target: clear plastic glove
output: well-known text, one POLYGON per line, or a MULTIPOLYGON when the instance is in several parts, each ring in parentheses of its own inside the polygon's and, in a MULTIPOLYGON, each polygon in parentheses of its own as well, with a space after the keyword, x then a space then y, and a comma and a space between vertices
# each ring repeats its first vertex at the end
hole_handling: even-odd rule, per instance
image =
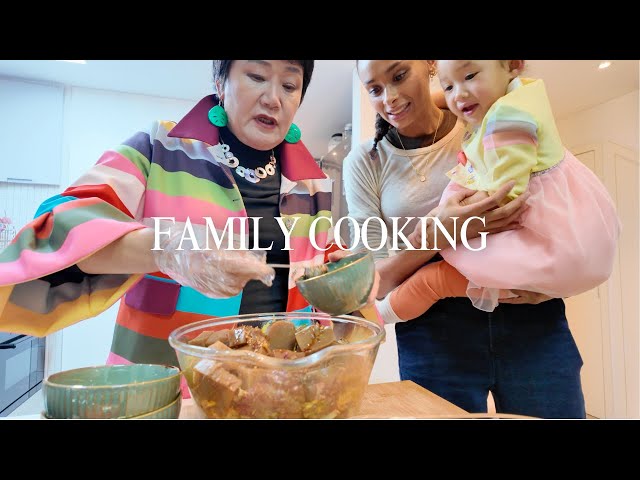
POLYGON ((202 225, 193 225, 197 247, 193 244, 188 233, 182 242, 185 223, 177 223, 169 228, 169 235, 164 234, 159 236, 159 246, 162 250, 152 250, 157 268, 182 285, 190 287, 211 298, 228 298, 240 293, 249 280, 258 280, 271 287, 276 272, 266 264, 266 251, 233 250, 223 249, 227 244, 226 240, 221 244, 223 248, 218 249, 212 237, 202 225), (209 236, 209 250, 205 250, 207 235, 209 236), (182 250, 177 249, 181 246, 182 250))

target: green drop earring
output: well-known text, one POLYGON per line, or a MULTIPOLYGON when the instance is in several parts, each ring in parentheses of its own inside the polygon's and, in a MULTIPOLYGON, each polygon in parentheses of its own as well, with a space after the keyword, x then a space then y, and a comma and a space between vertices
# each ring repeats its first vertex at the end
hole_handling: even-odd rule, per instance
POLYGON ((210 109, 208 113, 208 118, 210 122, 214 125, 218 127, 223 127, 227 126, 228 122, 228 117, 226 112, 224 109, 222 100, 220 100, 219 104, 210 109))
POLYGON ((301 136, 301 132, 299 128, 296 124, 292 123, 285 137, 285 141, 289 143, 296 143, 300 140, 301 136))

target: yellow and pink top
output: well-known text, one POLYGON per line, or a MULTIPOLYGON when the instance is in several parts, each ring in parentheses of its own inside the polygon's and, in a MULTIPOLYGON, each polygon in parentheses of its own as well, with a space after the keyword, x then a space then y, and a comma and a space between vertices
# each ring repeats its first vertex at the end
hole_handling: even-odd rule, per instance
POLYGON ((517 77, 509 83, 507 94, 497 100, 488 111, 480 125, 474 128, 469 126, 463 140, 463 152, 459 157, 459 163, 447 174, 451 180, 469 189, 487 191, 492 193, 509 180, 515 180, 516 184, 510 192, 508 198, 514 199, 526 190, 531 174, 548 169, 558 164, 564 157, 566 151, 563 147, 543 81, 539 79, 530 79, 517 77))

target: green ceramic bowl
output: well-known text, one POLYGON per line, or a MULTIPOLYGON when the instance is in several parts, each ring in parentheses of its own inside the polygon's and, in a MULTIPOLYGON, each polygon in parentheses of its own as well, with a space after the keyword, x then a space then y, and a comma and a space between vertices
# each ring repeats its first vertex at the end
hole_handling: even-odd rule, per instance
POLYGON ((177 398, 171 403, 157 410, 137 416, 128 418, 133 420, 136 419, 175 419, 179 418, 182 397, 180 393, 177 398))
POLYGON ((373 286, 375 271, 374 258, 370 252, 361 252, 344 257, 336 262, 331 262, 327 264, 328 271, 323 274, 309 278, 303 277, 296 282, 299 291, 310 304, 323 312, 333 315, 341 315, 351 313, 357 310, 365 304, 373 286))
POLYGON ((129 365, 106 365, 68 370, 51 375, 43 383, 43 391, 45 403, 45 415, 49 418, 69 418, 90 419, 129 418, 155 411, 171 404, 180 393, 180 371, 177 367, 151 364, 133 364, 129 365))

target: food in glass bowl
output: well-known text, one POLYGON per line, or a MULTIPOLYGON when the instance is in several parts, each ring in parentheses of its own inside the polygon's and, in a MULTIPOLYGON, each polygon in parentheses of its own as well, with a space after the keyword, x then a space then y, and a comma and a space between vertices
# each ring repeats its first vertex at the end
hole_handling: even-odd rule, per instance
POLYGON ((176 351, 180 365, 196 405, 207 418, 345 418, 355 415, 359 408, 379 346, 385 335, 383 327, 365 319, 353 316, 331 316, 320 313, 302 313, 296 312, 238 316, 207 320, 187 325, 174 330, 169 337, 169 342, 176 351))

